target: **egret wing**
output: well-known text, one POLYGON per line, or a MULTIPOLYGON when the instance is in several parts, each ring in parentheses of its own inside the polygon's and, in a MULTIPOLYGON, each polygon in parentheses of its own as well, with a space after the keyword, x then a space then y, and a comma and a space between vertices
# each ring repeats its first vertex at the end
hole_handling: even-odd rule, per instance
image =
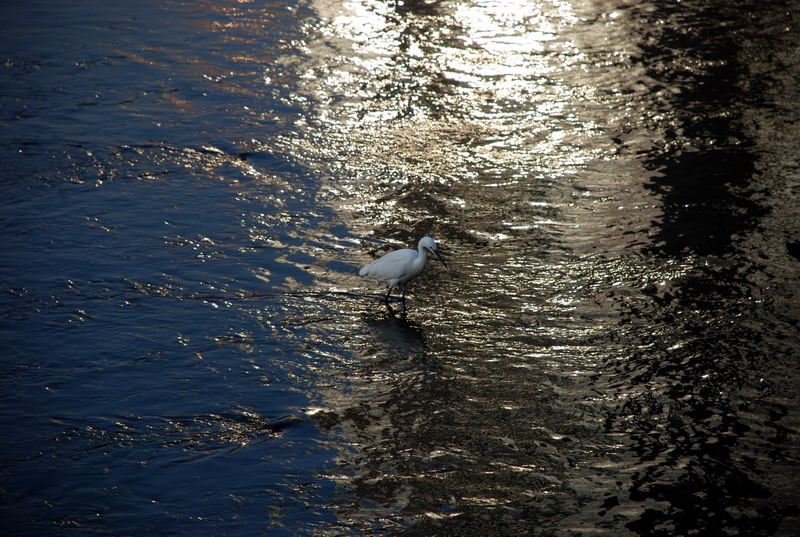
POLYGON ((416 256, 416 252, 408 249, 394 251, 386 254, 376 261, 365 266, 360 269, 359 274, 363 276, 369 276, 382 281, 387 281, 395 279, 402 279, 407 272, 411 263, 416 256))

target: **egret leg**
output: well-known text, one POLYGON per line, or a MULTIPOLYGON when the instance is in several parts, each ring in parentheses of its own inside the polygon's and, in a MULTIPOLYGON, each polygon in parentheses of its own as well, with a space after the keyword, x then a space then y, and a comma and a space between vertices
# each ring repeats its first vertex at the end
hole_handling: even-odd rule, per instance
POLYGON ((391 292, 394 288, 394 286, 390 286, 388 291, 386 295, 384 300, 387 305, 389 304, 389 300, 391 292))

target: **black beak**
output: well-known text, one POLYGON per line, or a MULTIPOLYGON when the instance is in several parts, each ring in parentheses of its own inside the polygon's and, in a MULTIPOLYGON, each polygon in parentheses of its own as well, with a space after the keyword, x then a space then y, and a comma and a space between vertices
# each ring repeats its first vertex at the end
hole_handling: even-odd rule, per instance
POLYGON ((444 266, 449 268, 442 257, 441 256, 438 252, 429 248, 427 249, 434 254, 444 265, 444 266))

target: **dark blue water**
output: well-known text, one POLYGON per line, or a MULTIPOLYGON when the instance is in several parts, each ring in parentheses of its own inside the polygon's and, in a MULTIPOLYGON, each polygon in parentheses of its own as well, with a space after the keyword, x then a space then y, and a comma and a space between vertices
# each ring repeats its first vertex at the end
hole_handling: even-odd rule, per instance
POLYGON ((800 532, 798 429, 800 155, 800 10, 791 2, 466 2, 75 2, 5 5, 0 20, 0 222, 4 247, 0 262, 0 517, 5 535, 503 535, 788 536, 800 532), (357 278, 357 268, 388 249, 412 244, 427 233, 438 240, 451 269, 433 265, 409 290, 408 308, 385 309, 380 286, 357 278))

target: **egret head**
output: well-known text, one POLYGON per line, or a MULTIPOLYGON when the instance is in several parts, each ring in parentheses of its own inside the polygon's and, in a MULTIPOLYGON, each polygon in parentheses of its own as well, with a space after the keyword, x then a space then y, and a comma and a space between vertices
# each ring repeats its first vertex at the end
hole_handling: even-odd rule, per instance
POLYGON ((438 252, 438 248, 436 243, 432 237, 426 236, 419 240, 419 245, 432 253, 447 267, 445 262, 438 252))

